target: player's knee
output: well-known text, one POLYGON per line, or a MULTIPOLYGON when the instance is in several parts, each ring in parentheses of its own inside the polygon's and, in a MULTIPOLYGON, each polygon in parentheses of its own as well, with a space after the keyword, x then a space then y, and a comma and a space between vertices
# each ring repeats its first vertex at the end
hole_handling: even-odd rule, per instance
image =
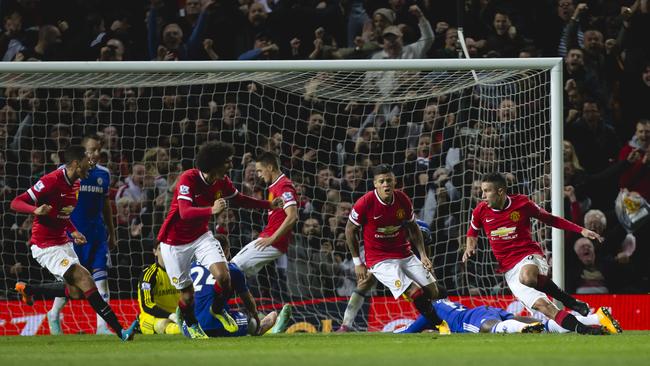
POLYGON ((230 274, 226 271, 227 272, 222 272, 218 273, 215 277, 215 279, 219 286, 225 291, 231 290, 230 289, 230 282, 231 282, 230 278, 230 274))
POLYGON ((365 293, 369 291, 371 289, 375 282, 374 277, 370 276, 368 276, 367 278, 358 283, 357 290, 359 292, 365 293))
POLYGON ((522 272, 520 276, 520 282, 524 285, 529 287, 534 288, 537 286, 537 276, 530 273, 522 272))
POLYGON ((533 309, 540 312, 541 313, 552 319, 554 318, 558 311, 557 307, 553 304, 547 299, 543 298, 540 298, 535 301, 532 306, 533 309))

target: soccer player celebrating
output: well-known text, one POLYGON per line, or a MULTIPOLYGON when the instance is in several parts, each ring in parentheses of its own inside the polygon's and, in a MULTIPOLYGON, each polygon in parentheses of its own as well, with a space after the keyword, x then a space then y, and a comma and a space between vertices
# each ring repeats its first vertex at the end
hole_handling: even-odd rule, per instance
POLYGON ((291 237, 292 230, 298 219, 297 196, 296 191, 290 179, 280 171, 277 155, 271 152, 263 152, 255 163, 257 175, 269 186, 268 200, 272 202, 273 198, 281 197, 284 203, 282 207, 275 208, 269 212, 268 223, 257 239, 246 245, 232 260, 247 276, 254 275, 268 263, 280 257, 287 252, 291 237))
MULTIPOLYGON (((356 317, 363 304, 366 294, 375 286, 376 282, 375 278, 370 272, 365 280, 361 281, 355 289, 350 298, 346 307, 342 323, 337 332, 347 332, 353 329, 353 324, 356 317)), ((422 233, 425 247, 432 242, 432 238, 429 226, 423 220, 416 220, 417 225, 422 233)))
POLYGON ((141 275, 138 285, 138 302, 140 309, 139 322, 141 330, 143 334, 179 334, 181 333, 178 323, 178 319, 175 310, 179 301, 180 293, 172 284, 166 272, 163 259, 160 250, 160 243, 153 250, 156 262, 146 268, 141 275))
POLYGON ((271 202, 252 198, 241 194, 233 185, 227 174, 232 166, 233 146, 222 142, 208 142, 200 147, 195 160, 196 168, 187 170, 180 175, 169 212, 159 232, 158 239, 161 243, 160 249, 171 283, 182 292, 178 305, 179 322, 185 321, 188 329, 187 334, 193 339, 206 338, 194 314, 193 304, 194 294, 190 273, 191 263, 193 256, 202 265, 207 268, 216 280, 213 286, 216 294, 212 306, 215 316, 224 323, 226 329, 236 329, 236 324, 227 312, 223 311, 223 306, 230 295, 230 277, 225 256, 219 243, 208 229, 208 224, 211 217, 220 213, 227 207, 227 199, 231 200, 235 205, 246 208, 273 209, 282 205, 282 199, 278 198, 271 202))
POLYGON ((81 265, 67 234, 79 245, 87 243, 85 236, 77 230, 70 220, 70 216, 77 202, 77 195, 79 191, 79 178, 86 179, 92 163, 82 146, 70 146, 64 151, 65 167, 54 171, 44 176, 32 187, 11 201, 11 208, 17 212, 36 215, 32 227, 31 247, 32 255, 40 265, 49 270, 56 278, 65 281, 65 285, 56 284, 55 286, 33 286, 19 281, 15 287, 24 302, 31 305, 33 301, 33 296, 54 297, 86 298, 92 307, 108 324, 122 340, 127 341, 133 338, 136 321, 127 330, 123 329, 111 307, 107 304, 99 293, 90 273, 81 265))
MULTIPOLYGON (((105 301, 109 303, 109 293, 107 277, 107 269, 109 262, 109 243, 111 248, 116 248, 116 240, 109 195, 110 179, 110 173, 108 169, 98 164, 94 164, 89 171, 88 177, 81 179, 77 205, 72 213, 71 218, 74 225, 86 238, 88 244, 73 246, 81 264, 91 272, 99 293, 105 301)), ((68 299, 64 297, 58 297, 54 300, 52 308, 47 314, 51 335, 62 335, 60 323, 60 313, 68 299)), ((101 138, 96 135, 89 135, 83 139, 82 146, 86 149, 86 153, 93 162, 98 159, 101 148, 101 138)), ((110 334, 105 321, 98 314, 96 334, 110 334)))
POLYGON ((535 218, 551 226, 580 233, 589 239, 603 241, 598 234, 573 223, 563 218, 550 214, 538 206, 524 195, 510 195, 506 194, 507 186, 505 177, 499 173, 488 173, 482 178, 481 187, 483 194, 483 200, 473 211, 467 235, 466 248, 461 261, 466 262, 475 252, 480 229, 484 228, 493 252, 499 264, 498 271, 503 273, 511 292, 529 309, 536 310, 553 319, 564 328, 582 334, 603 334, 601 327, 590 327, 579 322, 575 316, 564 310, 560 310, 548 299, 546 295, 562 301, 564 305, 584 316, 589 313, 589 305, 572 297, 562 290, 547 276, 548 268, 540 245, 532 240, 530 229, 530 219, 535 218))
MULTIPOLYGON (((213 300, 216 294, 212 285, 215 281, 211 274, 204 267, 197 263, 193 263, 191 272, 195 293, 195 314, 201 327, 209 337, 233 337, 249 335, 264 335, 269 329, 273 333, 282 333, 286 328, 291 312, 291 306, 287 304, 282 309, 279 315, 274 311, 268 314, 260 321, 257 311, 257 305, 247 286, 245 275, 234 262, 228 264, 233 292, 240 298, 244 308, 244 312, 231 310, 226 302, 223 306, 223 311, 228 312, 237 324, 237 328, 229 329, 225 328, 222 322, 213 315, 215 313, 212 308, 213 300)), ((222 245, 225 256, 229 258, 229 247, 227 238, 220 234, 216 234, 217 239, 222 245)), ((188 330, 184 326, 183 331, 188 330)))
POLYGON ((396 178, 388 165, 382 164, 374 167, 374 190, 367 193, 356 202, 350 214, 345 230, 346 241, 353 257, 358 284, 368 278, 368 271, 391 291, 395 299, 404 296, 411 299, 416 308, 428 321, 437 326, 443 323, 431 306, 431 301, 439 297, 439 291, 432 273, 432 264, 425 251, 422 234, 415 220, 411 201, 402 191, 395 190, 396 178), (365 252, 365 264, 359 259, 359 243, 358 234, 362 226, 365 252), (411 242, 421 255, 419 260, 411 250, 411 242))

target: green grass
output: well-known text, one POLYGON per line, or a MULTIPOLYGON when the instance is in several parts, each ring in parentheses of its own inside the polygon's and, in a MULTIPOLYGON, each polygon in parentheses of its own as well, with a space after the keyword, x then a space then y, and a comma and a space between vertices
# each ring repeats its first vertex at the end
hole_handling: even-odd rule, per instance
POLYGON ((85 366, 108 365, 196 366, 211 365, 225 366, 240 365, 288 366, 293 365, 315 366, 320 365, 394 365, 401 366, 424 365, 436 366, 459 365, 579 365, 650 365, 650 332, 629 332, 620 335, 608 336, 581 336, 573 334, 523 334, 511 335, 489 334, 461 334, 442 336, 431 334, 401 335, 370 333, 332 334, 287 334, 259 337, 227 338, 193 341, 177 336, 140 336, 128 344, 120 342, 117 337, 84 335, 20 337, 0 337, 0 366, 31 365, 48 366, 81 365, 85 366))

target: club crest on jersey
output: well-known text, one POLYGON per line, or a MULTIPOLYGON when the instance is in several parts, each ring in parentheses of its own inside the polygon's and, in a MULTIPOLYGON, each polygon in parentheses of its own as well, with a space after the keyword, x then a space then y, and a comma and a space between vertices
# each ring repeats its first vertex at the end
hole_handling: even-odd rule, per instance
POLYGON ((520 220, 521 216, 519 212, 517 211, 513 211, 509 216, 510 219, 514 222, 518 222, 520 220))
POLYGON ((97 183, 98 185, 102 185, 103 183, 103 179, 100 177, 97 178, 97 183))
POLYGON ((189 187, 186 185, 180 185, 179 190, 179 194, 184 195, 190 194, 189 193, 189 187))
POLYGON ((172 279, 172 283, 174 284, 178 284, 179 283, 179 279, 177 277, 173 277, 172 279))
POLYGON ((222 193, 221 191, 217 191, 215 194, 215 199, 217 199, 217 200, 221 198, 222 197, 222 193))
POLYGON ((402 284, 403 283, 399 280, 395 280, 395 283, 394 284, 397 289, 401 288, 402 284))
POLYGON ((405 217, 405 211, 401 208, 396 211, 396 218, 399 220, 403 220, 405 217))
POLYGON ((67 267, 70 263, 68 259, 67 258, 63 258, 65 259, 62 259, 60 263, 61 267, 67 267))

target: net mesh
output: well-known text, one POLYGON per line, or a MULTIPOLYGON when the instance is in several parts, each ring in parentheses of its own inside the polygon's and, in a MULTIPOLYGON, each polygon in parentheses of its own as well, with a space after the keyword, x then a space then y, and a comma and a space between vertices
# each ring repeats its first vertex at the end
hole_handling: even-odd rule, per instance
MULTIPOLYGON (((528 194, 541 206, 549 206, 550 106, 550 75, 548 70, 476 70, 477 80, 470 71, 439 71, 200 73, 1 73, 0 86, 3 90, 1 172, 3 216, 2 275, 0 293, 3 323, 27 323, 22 332, 47 332, 43 314, 49 303, 37 310, 11 302, 18 297, 11 291, 17 279, 37 284, 55 279, 28 254, 31 218, 13 213, 8 206, 11 200, 61 163, 61 151, 87 134, 98 133, 104 141, 100 162, 111 171, 111 196, 117 229, 118 247, 110 253, 109 286, 115 313, 135 313, 137 282, 143 268, 154 261, 152 251, 156 235, 169 206, 178 174, 191 167, 198 146, 209 139, 230 142, 235 146, 234 167, 230 175, 239 191, 264 200, 266 187, 256 177, 253 161, 262 150, 275 151, 280 157, 284 173, 292 179, 300 195, 300 220, 287 256, 267 266, 249 283, 262 308, 287 302, 316 304, 323 298, 335 299, 326 305, 307 307, 294 314, 294 321, 315 319, 323 324, 340 324, 347 299, 355 288, 354 266, 344 241, 344 227, 352 204, 372 187, 370 168, 379 163, 391 164, 405 193, 412 199, 417 217, 431 225, 433 239, 427 246, 437 277, 453 295, 466 295, 478 300, 488 295, 504 296, 508 293, 503 277, 495 272, 496 263, 486 242, 481 239, 477 256, 466 265, 460 263, 470 213, 480 198, 480 175, 493 170, 506 171, 513 192, 528 194)), ((258 236, 266 219, 265 212, 231 208, 211 223, 214 231, 228 234, 233 254, 258 236)), ((64 331, 95 323, 93 311, 72 302, 73 316, 64 317, 64 331)), ((364 308, 355 325, 365 329, 368 311, 395 311, 386 299, 373 302, 373 310, 364 308)), ((544 227, 534 229, 534 237, 545 246, 549 238, 544 227)), ((389 294, 380 284, 370 293, 378 299, 389 294)))

